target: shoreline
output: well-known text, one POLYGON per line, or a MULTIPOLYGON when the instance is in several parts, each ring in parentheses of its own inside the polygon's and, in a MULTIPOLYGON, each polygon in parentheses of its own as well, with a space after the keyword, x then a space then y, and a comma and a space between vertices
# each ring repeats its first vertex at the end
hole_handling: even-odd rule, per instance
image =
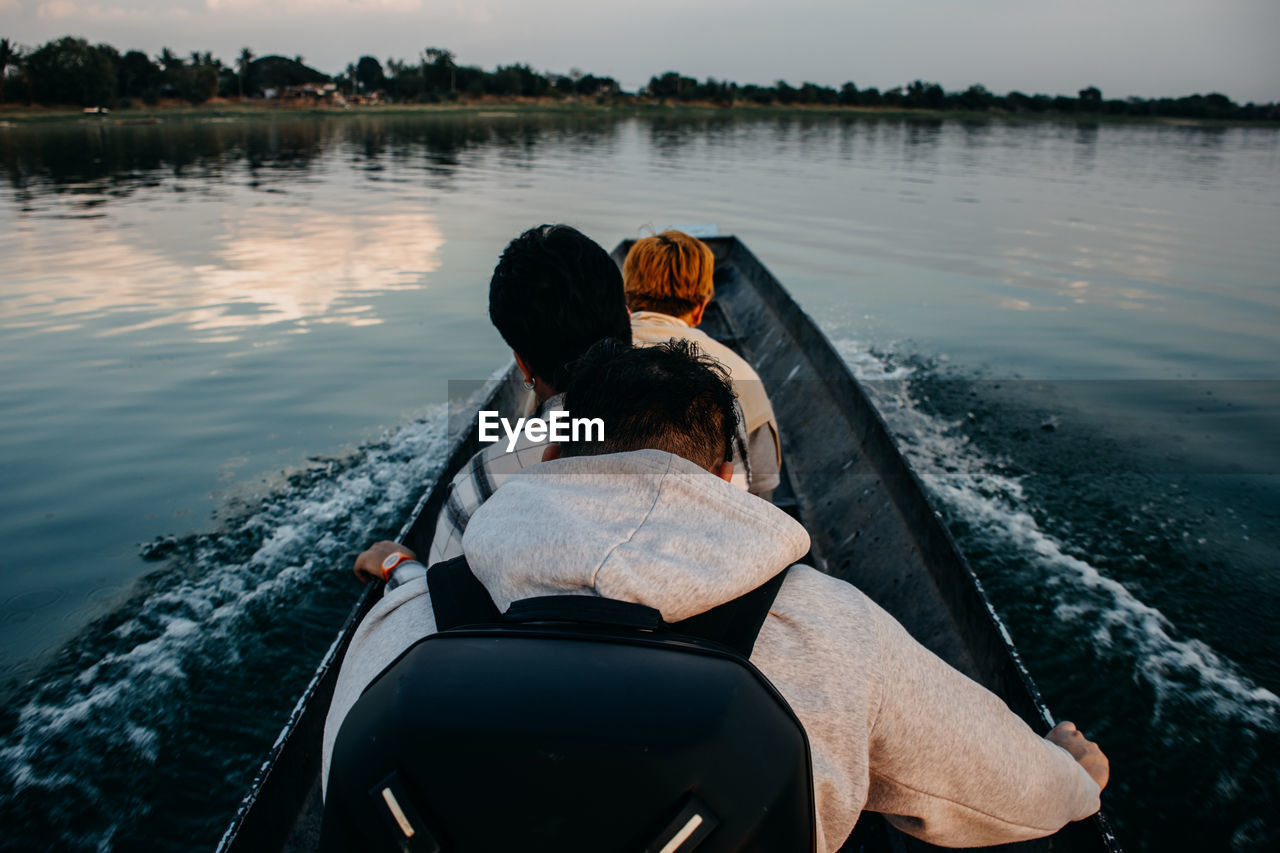
POLYGON ((402 104, 333 106, 229 101, 193 105, 177 103, 123 107, 104 114, 85 113, 83 108, 0 104, 0 127, 71 121, 132 124, 161 123, 165 119, 232 119, 418 115, 427 116, 471 116, 491 119, 529 115, 577 115, 631 117, 731 117, 841 117, 864 120, 898 120, 1025 123, 1032 122, 1063 123, 1082 125, 1119 124, 1214 128, 1279 128, 1280 121, 1182 118, 1052 112, 1018 112, 909 109, 898 107, 684 103, 641 101, 598 102, 545 99, 489 99, 436 104, 402 104))

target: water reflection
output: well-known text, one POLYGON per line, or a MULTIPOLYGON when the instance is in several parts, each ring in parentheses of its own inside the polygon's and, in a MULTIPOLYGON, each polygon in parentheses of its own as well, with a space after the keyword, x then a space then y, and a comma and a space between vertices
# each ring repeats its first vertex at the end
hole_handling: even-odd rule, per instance
MULTIPOLYGON (((1168 258, 1152 254, 1133 253, 1122 248, 1116 249, 1099 248, 1083 241, 1073 245, 1064 266, 1054 256, 1040 252, 1028 245, 1005 248, 1001 253, 1005 270, 1001 280, 1009 286, 1044 292, 1058 298, 1054 304, 1046 305, 1017 297, 1000 299, 1000 307, 1012 310, 1060 310, 1067 304, 1084 305, 1091 304, 1121 311, 1162 310, 1166 295, 1149 287, 1134 286, 1134 280, 1158 283, 1168 282, 1172 265, 1168 258)), ((1078 222, 1053 223, 1068 233, 1072 230, 1094 232, 1097 228, 1078 222)))
POLYGON ((33 125, 13 125, 0 129, 0 166, 20 205, 27 206, 43 195, 64 193, 119 198, 164 181, 186 178, 211 183, 248 174, 248 185, 262 188, 276 183, 295 184, 299 173, 314 170, 336 149, 375 172, 383 160, 421 164, 439 179, 437 186, 448 189, 450 177, 474 155, 490 150, 499 151, 510 165, 531 164, 540 146, 570 144, 584 151, 606 150, 616 142, 620 120, 607 114, 557 115, 504 113, 459 115, 316 116, 151 121, 147 118, 73 121, 33 125))
POLYGON ((0 163, 17 205, 0 212, 13 220, 0 234, 9 286, 0 297, 0 324, 29 332, 90 330, 92 334, 111 335, 180 324, 208 343, 236 340, 250 329, 271 326, 302 333, 313 323, 368 325, 381 321, 362 295, 421 286, 437 266, 444 237, 427 203, 411 194, 370 206, 368 199, 325 192, 309 199, 298 196, 356 165, 356 174, 373 183, 416 183, 437 190, 456 190, 459 172, 479 167, 486 156, 499 158, 494 168, 507 174, 531 171, 543 146, 550 144, 607 156, 617 143, 618 122, 606 116, 567 117, 508 115, 354 117, 338 121, 310 116, 256 119, 73 121, 0 130, 0 163), (212 214, 172 206, 204 199, 212 214), (168 206, 171 216, 155 215, 168 206))
POLYGON ((1207 212, 1175 210, 1157 193, 1135 206, 1135 185, 1217 182, 1255 196, 1248 174, 1229 157, 1246 143, 1275 151, 1275 132, 1095 124, 970 122, 820 115, 775 115, 723 112, 637 118, 599 113, 572 115, 495 113, 310 116, 145 123, 82 121, 0 129, 0 166, 19 206, 0 210, 14 219, 0 238, 20 293, 0 303, 0 323, 64 329, 96 311, 123 314, 114 331, 178 321, 211 338, 273 323, 378 322, 358 301, 361 293, 423 284, 443 238, 421 190, 462 194, 533 187, 540 168, 564 188, 589 175, 596 183, 553 198, 550 204, 635 228, 635 221, 665 221, 670 194, 635 205, 577 204, 608 184, 625 197, 628 180, 643 186, 677 171, 706 222, 741 213, 736 197, 752 198, 782 231, 825 217, 865 236, 859 250, 1025 289, 1000 303, 1016 311, 1039 305, 1033 292, 1066 306, 1091 304, 1128 312, 1167 301, 1166 285, 1205 290, 1210 281, 1187 281, 1181 243, 1207 212), (148 220, 127 210, 135 202, 155 208, 167 194, 166 206, 202 199, 221 209, 214 223, 187 214, 148 220), (336 183, 363 201, 349 205, 323 188, 336 183), (1034 230, 1001 228, 1000 217, 1038 226, 1034 230), (978 218, 956 204, 997 206, 978 218), (112 233, 90 227, 110 211, 112 233))
MULTIPOLYGON (((153 232, 144 242, 131 227, 97 228, 82 222, 41 223, 40 229, 22 229, 9 244, 7 271, 19 287, 0 303, 0 324, 36 331, 67 331, 91 324, 98 335, 115 335, 176 323, 196 333, 195 341, 220 342, 234 340, 251 328, 282 324, 289 332, 305 332, 311 323, 336 323, 354 326, 381 323, 371 306, 357 302, 361 295, 424 286, 426 275, 437 268, 444 237, 430 213, 404 205, 356 216, 285 203, 242 208, 230 205, 218 219, 193 224, 204 232, 183 234, 174 243, 153 232)), ((127 221, 130 210, 119 213, 127 221)))

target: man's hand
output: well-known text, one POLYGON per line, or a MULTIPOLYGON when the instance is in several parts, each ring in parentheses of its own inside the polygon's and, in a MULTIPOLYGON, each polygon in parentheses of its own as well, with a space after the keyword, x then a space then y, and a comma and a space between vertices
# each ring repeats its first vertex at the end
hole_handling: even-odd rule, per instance
POLYGON ((1088 773, 1098 785, 1100 790, 1105 788, 1109 779, 1109 761, 1097 744, 1090 741, 1080 732, 1072 722, 1064 721, 1055 726, 1046 736, 1046 740, 1066 750, 1088 773))
POLYGON ((392 554, 399 553, 407 554, 411 559, 416 559, 414 552, 404 545, 389 541, 379 541, 371 546, 357 557, 354 567, 355 574, 361 581, 366 583, 371 580, 383 580, 383 573, 382 564, 386 557, 392 554))

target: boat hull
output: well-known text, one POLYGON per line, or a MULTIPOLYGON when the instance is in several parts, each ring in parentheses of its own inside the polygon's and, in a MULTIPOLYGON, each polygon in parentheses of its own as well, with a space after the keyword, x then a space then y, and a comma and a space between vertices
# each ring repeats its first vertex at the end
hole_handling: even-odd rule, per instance
MULTIPOLYGON (((773 499, 800 520, 811 533, 811 564, 859 587, 940 657, 1001 697, 1040 734, 1048 731, 1053 719, 974 574, 898 448, 878 411, 829 341, 767 269, 734 237, 705 238, 716 256, 716 294, 702 328, 738 351, 759 373, 778 416, 783 452, 783 482, 773 499)), ((353 631, 381 591, 372 587, 366 590, 293 713, 219 846, 220 851, 315 850, 320 822, 320 745, 324 720, 342 656, 353 631)), ((463 404, 451 405, 449 462, 437 483, 426 492, 400 538, 418 553, 426 553, 451 477, 479 447, 475 413, 480 407, 509 415, 523 411, 527 396, 514 369, 463 404)), ((1103 815, 1067 826, 1054 837, 998 848, 1045 851, 1116 851, 1120 848, 1103 815)), ((880 817, 867 812, 844 850, 924 850, 932 847, 895 830, 880 817)), ((631 243, 626 240, 612 253, 620 265, 631 243)))

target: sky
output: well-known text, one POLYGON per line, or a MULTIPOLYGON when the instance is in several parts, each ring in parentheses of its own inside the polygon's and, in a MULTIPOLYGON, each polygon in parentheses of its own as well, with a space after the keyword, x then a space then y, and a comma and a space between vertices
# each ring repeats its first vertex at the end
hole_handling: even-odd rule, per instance
POLYGON ((939 83, 950 92, 978 82, 995 92, 1070 94, 1092 84, 1107 97, 1156 97, 1220 91, 1239 103, 1280 101, 1280 0, 769 0, 468 0, 4 0, 0 0, 0 36, 30 47, 67 33, 155 55, 165 46, 178 52, 209 51, 229 64, 245 45, 259 55, 302 56, 308 64, 332 75, 363 55, 415 59, 427 46, 452 49, 459 63, 486 67, 522 61, 541 71, 566 73, 572 68, 617 79, 630 91, 666 70, 742 83, 805 82, 886 89, 918 79, 939 83))

